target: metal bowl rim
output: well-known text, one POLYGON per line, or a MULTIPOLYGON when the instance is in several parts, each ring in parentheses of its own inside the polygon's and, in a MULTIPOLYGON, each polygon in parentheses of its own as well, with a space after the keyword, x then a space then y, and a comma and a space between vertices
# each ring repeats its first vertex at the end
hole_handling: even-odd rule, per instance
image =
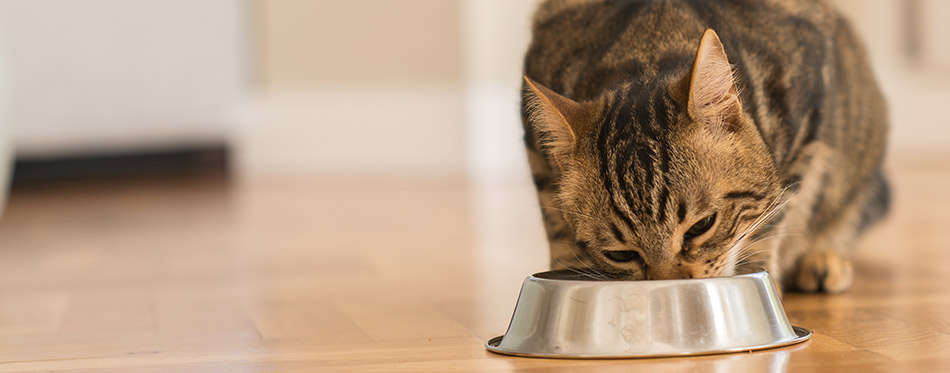
POLYGON ((692 283, 697 283, 701 282, 705 283, 723 281, 727 281, 738 278, 755 278, 765 276, 769 276, 768 272, 763 269, 755 269, 750 272, 728 276, 711 277, 705 278, 683 279, 649 280, 621 280, 577 279, 558 279, 554 278, 540 277, 545 274, 555 272, 570 271, 566 269, 558 270, 537 272, 530 275, 527 280, 534 282, 547 282, 567 285, 572 283, 579 284, 588 284, 595 283, 607 286, 639 284, 654 286, 657 285, 668 285, 692 283))
POLYGON ((810 339, 813 333, 809 330, 802 327, 792 326, 797 337, 793 339, 785 341, 778 341, 762 345, 750 346, 742 346, 731 348, 702 351, 686 351, 678 353, 631 355, 584 355, 552 354, 530 353, 504 350, 497 347, 505 335, 495 337, 488 340, 485 344, 486 349, 494 353, 505 355, 523 357, 541 358, 562 359, 638 359, 672 357, 695 356, 722 354, 741 352, 748 352, 771 349, 789 346, 801 343, 810 339))

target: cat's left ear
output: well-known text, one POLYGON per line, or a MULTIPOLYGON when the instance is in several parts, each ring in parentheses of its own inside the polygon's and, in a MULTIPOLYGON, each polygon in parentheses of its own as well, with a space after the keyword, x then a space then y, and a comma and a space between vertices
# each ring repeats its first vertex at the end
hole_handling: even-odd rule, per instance
POLYGON ((533 80, 524 75, 527 88, 524 93, 530 109, 531 121, 535 127, 542 135, 542 146, 554 159, 561 167, 565 167, 565 161, 569 160, 577 148, 580 139, 586 136, 596 122, 597 118, 597 103, 588 101, 580 102, 561 95, 533 80))
POLYGON ((734 80, 733 73, 722 44, 716 32, 711 29, 707 29, 702 37, 689 78, 688 108, 690 116, 695 120, 713 125, 719 125, 728 130, 737 131, 740 126, 742 107, 734 80))

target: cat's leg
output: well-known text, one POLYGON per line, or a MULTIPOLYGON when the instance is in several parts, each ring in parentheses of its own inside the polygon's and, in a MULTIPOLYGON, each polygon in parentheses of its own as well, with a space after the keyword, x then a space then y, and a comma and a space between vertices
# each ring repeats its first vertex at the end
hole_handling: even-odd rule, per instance
POLYGON ((816 142, 806 147, 784 173, 786 178, 784 191, 774 203, 781 206, 776 215, 769 223, 774 229, 774 233, 767 233, 771 236, 778 237, 771 244, 768 253, 768 270, 773 279, 785 289, 797 289, 798 261, 813 248, 809 226, 815 205, 821 204, 820 197, 825 187, 824 177, 828 163, 826 160, 831 152, 827 146, 816 142))
POLYGON ((796 278, 796 288, 802 291, 809 292, 824 291, 830 293, 840 293, 850 288, 853 282, 853 267, 849 258, 835 250, 809 251, 799 260, 796 278))
MULTIPOLYGON (((796 198, 800 199, 794 205, 794 222, 786 222, 788 227, 795 226, 801 234, 785 243, 782 253, 783 267, 787 269, 788 274, 785 278, 785 286, 805 292, 823 291, 837 293, 847 290, 853 282, 853 271, 850 258, 850 254, 853 250, 856 231, 849 228, 848 219, 854 212, 837 210, 833 207, 841 197, 842 181, 839 175, 828 169, 830 155, 825 148, 817 146, 812 149, 808 170, 803 174, 801 188, 796 198)), ((853 203, 845 210, 854 210, 857 204, 853 203)))
POLYGON ((770 255, 769 270, 773 277, 785 287, 807 292, 823 291, 835 293, 845 291, 852 285, 854 272, 851 262, 851 254, 861 233, 886 213, 888 191, 885 179, 876 171, 870 171, 873 176, 870 181, 855 181, 857 177, 851 170, 843 169, 841 157, 829 147, 817 141, 803 149, 801 155, 786 173, 789 180, 801 180, 797 182, 789 182, 788 203, 773 223, 780 231, 782 238, 770 255))
POLYGON ((795 286, 801 291, 810 292, 822 291, 830 293, 838 293, 848 290, 853 283, 854 272, 850 254, 863 232, 886 215, 889 203, 889 191, 885 178, 879 173, 869 182, 864 183, 858 197, 848 204, 827 229, 823 230, 815 236, 810 249, 799 258, 796 264, 795 286))

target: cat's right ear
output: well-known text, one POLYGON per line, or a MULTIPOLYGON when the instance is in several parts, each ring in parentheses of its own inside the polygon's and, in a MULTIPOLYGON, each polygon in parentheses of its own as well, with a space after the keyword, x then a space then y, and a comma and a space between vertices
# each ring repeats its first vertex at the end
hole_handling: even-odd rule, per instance
POLYGON ((725 53, 723 45, 715 31, 708 28, 704 33, 697 52, 694 64, 687 80, 688 88, 688 106, 690 115, 697 120, 715 124, 715 126, 737 131, 739 119, 742 114, 742 105, 740 101, 730 63, 725 53))
POLYGON ((553 156, 556 162, 563 167, 565 162, 572 156, 580 139, 587 134, 596 122, 597 118, 597 105, 593 102, 579 102, 563 96, 525 76, 523 76, 528 89, 524 93, 528 104, 529 120, 542 135, 542 145, 549 154, 553 156))

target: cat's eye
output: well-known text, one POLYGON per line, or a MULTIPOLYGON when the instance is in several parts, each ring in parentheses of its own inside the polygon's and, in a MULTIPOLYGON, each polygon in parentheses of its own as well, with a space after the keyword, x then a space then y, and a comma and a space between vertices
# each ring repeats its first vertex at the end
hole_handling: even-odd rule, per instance
POLYGON ((684 236, 685 239, 689 239, 701 235, 709 230, 715 221, 716 214, 712 214, 702 219, 689 228, 689 229, 684 236))
POLYGON ((630 262, 635 260, 640 261, 641 259, 640 255, 637 251, 629 250, 623 251, 608 251, 604 253, 605 257, 614 262, 623 263, 630 262))

